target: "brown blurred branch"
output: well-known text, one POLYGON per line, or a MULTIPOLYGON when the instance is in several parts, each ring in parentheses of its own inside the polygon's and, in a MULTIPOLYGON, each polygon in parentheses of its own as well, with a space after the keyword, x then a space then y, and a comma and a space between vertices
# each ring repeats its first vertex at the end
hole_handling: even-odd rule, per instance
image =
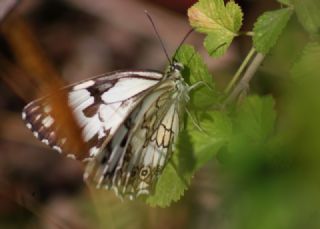
POLYGON ((11 89, 17 95, 25 101, 30 101, 36 97, 36 92, 38 92, 39 88, 35 81, 30 77, 26 76, 26 73, 16 66, 0 53, 0 76, 3 80, 11 89))
MULTIPOLYGON (((6 21, 3 25, 3 33, 13 52, 17 62, 27 74, 30 81, 34 81, 40 89, 39 93, 41 96, 50 95, 55 95, 49 97, 48 100, 52 107, 52 116, 61 127, 59 130, 58 136, 65 136, 68 140, 68 144, 65 151, 76 154, 80 159, 85 157, 87 152, 87 148, 82 139, 80 127, 79 128, 67 103, 68 100, 65 91, 61 90, 63 84, 61 78, 44 53, 39 45, 37 40, 26 22, 21 18, 17 16, 12 16, 6 20, 6 21)), ((34 85, 30 90, 34 90, 34 85)), ((8 84, 14 85, 14 82, 8 84)))

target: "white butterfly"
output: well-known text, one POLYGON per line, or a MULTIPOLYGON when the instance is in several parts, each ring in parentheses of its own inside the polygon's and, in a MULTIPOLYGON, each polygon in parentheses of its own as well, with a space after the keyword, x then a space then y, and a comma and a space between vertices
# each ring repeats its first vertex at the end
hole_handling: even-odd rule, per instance
MULTIPOLYGON (((117 194, 131 198, 144 194, 149 194, 170 157, 179 131, 185 105, 189 100, 189 87, 184 80, 181 74, 183 65, 174 61, 169 67, 165 73, 154 71, 118 71, 93 78, 62 89, 67 90, 68 104, 72 110, 75 118, 82 131, 82 136, 89 148, 86 159, 87 163, 84 178, 95 182, 97 186, 115 190, 117 194)), ((29 103, 23 110, 22 116, 27 126, 39 140, 60 152, 64 152, 64 148, 68 139, 58 136, 59 129, 64 127, 56 123, 51 114, 52 109, 46 98, 42 98, 29 103)))

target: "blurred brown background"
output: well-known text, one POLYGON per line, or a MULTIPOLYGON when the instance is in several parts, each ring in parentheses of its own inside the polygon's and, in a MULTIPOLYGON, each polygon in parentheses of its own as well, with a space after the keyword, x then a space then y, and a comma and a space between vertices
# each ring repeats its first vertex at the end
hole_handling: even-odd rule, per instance
MULTIPOLYGON (((22 1, 0 0, 0 18, 1 22, 0 47, 0 228, 164 228, 222 228, 223 215, 219 214, 219 197, 222 192, 218 164, 215 160, 197 174, 190 188, 179 202, 166 209, 151 208, 140 202, 122 202, 114 197, 114 193, 102 190, 89 190, 82 182, 82 164, 57 154, 37 141, 25 127, 20 117, 20 113, 24 105, 41 94, 38 89, 43 90, 43 86, 54 82, 58 85, 71 83, 113 70, 134 68, 163 70, 168 62, 152 27, 143 10, 147 10, 154 20, 169 53, 173 53, 184 36, 190 28, 186 14, 187 9, 196 1, 192 0, 103 0, 26 0, 22 1)), ((217 60, 208 57, 202 46, 203 36, 194 32, 187 41, 198 49, 210 68, 219 87, 223 86, 250 47, 248 39, 239 38, 224 57, 217 60)), ((245 12, 245 26, 242 30, 250 30, 253 21, 263 10, 275 8, 277 4, 267 1, 247 1, 238 1, 245 12)))

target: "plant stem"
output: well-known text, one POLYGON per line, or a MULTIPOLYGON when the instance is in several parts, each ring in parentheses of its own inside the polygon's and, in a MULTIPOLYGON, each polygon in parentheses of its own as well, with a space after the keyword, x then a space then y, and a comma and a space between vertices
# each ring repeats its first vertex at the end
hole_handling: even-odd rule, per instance
POLYGON ((253 48, 252 47, 245 59, 242 63, 241 65, 235 74, 232 78, 225 90, 225 94, 228 94, 232 88, 239 78, 241 74, 251 59, 252 57, 255 53, 255 49, 253 48))
POLYGON ((265 55, 260 53, 258 53, 254 58, 253 60, 244 74, 243 78, 242 78, 231 93, 227 98, 225 101, 225 104, 227 104, 234 100, 241 92, 249 87, 249 83, 252 78, 256 72, 258 68, 261 64, 265 57, 265 55))

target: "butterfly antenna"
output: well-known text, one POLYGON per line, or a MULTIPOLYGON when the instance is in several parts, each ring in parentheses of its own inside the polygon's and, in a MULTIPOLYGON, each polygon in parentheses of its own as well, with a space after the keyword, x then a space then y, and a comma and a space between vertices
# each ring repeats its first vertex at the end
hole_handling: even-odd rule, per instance
POLYGON ((175 57, 178 52, 183 44, 184 44, 186 40, 194 30, 193 28, 189 30, 180 43, 178 47, 175 52, 174 57, 175 57))
POLYGON ((152 18, 148 12, 149 11, 145 10, 145 14, 146 14, 148 18, 151 23, 154 30, 158 39, 159 40, 163 50, 170 64, 172 64, 170 58, 163 42, 158 31, 152 18))

